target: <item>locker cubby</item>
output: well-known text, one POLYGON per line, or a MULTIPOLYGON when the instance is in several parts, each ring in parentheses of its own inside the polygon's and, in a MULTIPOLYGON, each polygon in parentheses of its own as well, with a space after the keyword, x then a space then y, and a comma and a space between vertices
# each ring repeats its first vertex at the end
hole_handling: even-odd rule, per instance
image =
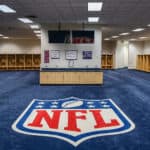
POLYGON ((41 62, 40 59, 40 55, 33 55, 33 60, 32 64, 34 68, 35 69, 39 69, 40 63, 41 62))
POLYGON ((32 55, 31 54, 27 54, 26 56, 25 54, 25 69, 32 69, 32 55))
POLYGON ((113 55, 109 55, 111 54, 107 55, 102 55, 101 59, 102 57, 101 62, 102 69, 113 69, 113 55))
POLYGON ((6 69, 7 69, 8 63, 8 59, 7 55, 3 54, 1 54, 0 57, 0 69, 3 69, 1 70, 6 69))
POLYGON ((22 54, 17 54, 16 57, 16 69, 19 69, 17 70, 22 69, 20 70, 24 69, 24 55, 22 54))
POLYGON ((150 72, 150 55, 138 55, 137 58, 136 69, 142 71, 150 72))
POLYGON ((8 69, 15 69, 16 65, 16 55, 13 54, 11 55, 12 54, 8 55, 8 69))

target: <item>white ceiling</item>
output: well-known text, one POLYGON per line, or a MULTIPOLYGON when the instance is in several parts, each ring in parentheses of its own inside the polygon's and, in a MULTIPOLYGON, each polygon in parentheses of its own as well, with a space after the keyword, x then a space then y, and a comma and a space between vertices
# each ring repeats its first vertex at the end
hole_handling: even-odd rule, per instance
MULTIPOLYGON (((116 35, 123 32, 129 32, 133 29, 138 27, 142 27, 147 28, 144 32, 136 33, 131 33, 130 38, 132 37, 150 35, 150 28, 146 27, 150 22, 150 0, 0 0, 0 4, 5 4, 12 8, 16 10, 17 14, 5 14, 0 11, 0 33, 10 37, 27 38, 35 38, 35 34, 33 32, 29 27, 29 26, 17 20, 18 17, 22 17, 32 15, 38 16, 34 19, 31 19, 40 24, 45 23, 55 23, 59 22, 64 23, 87 23, 88 16, 99 16, 100 20, 99 24, 103 27, 103 37, 109 37, 113 35, 116 35), (104 1, 102 12, 88 12, 88 2, 96 2, 98 1, 104 1)), ((129 36, 124 36, 127 37, 129 36)))

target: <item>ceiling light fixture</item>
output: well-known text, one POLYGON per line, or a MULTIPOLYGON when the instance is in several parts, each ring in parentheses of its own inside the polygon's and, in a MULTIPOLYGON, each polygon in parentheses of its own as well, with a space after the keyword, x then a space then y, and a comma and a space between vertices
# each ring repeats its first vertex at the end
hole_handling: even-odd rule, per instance
POLYGON ((41 37, 41 34, 36 34, 37 37, 41 37))
POLYGON ((40 28, 39 25, 30 25, 30 28, 33 29, 39 29, 40 28))
POLYGON ((99 17, 88 17, 88 22, 95 23, 95 22, 99 22, 99 17))
POLYGON ((107 41, 111 40, 108 38, 103 39, 106 41, 107 41))
POLYGON ((130 40, 130 41, 134 41, 138 40, 133 38, 131 39, 130 40))
POLYGON ((89 2, 88 5, 88 11, 101 11, 102 10, 103 2, 89 2))
POLYGON ((131 31, 135 32, 139 32, 144 30, 144 28, 138 28, 131 31))
POLYGON ((2 38, 6 39, 10 38, 5 36, 2 38))
POLYGON ((37 33, 41 33, 41 31, 39 30, 34 30, 34 33, 39 34, 37 33))
POLYGON ((131 34, 128 32, 124 33, 118 34, 122 36, 123 36, 131 34))
POLYGON ((0 34, 0 38, 1 37, 4 35, 0 34))
POLYGON ((139 37, 139 39, 145 39, 149 37, 147 37, 139 37))
POLYGON ((4 13, 16 13, 16 11, 15 10, 11 8, 6 5, 0 5, 0 11, 4 13))
POLYGON ((112 38, 115 38, 113 39, 120 37, 118 36, 112 36, 112 38))
POLYGON ((18 20, 24 23, 33 23, 33 21, 27 18, 18 18, 18 20))

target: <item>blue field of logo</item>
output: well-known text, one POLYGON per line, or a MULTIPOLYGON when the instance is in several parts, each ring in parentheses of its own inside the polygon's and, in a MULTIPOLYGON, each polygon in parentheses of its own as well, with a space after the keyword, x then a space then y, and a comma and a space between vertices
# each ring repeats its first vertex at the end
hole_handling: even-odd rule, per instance
POLYGON ((46 136, 50 137, 57 138, 64 140, 75 146, 79 145, 82 142, 88 139, 95 137, 110 135, 122 134, 130 131, 134 129, 135 127, 134 123, 128 118, 114 102, 110 99, 97 100, 95 99, 84 99, 73 97, 68 98, 55 100, 42 100, 34 99, 25 110, 14 123, 12 126, 12 129, 17 132, 24 134, 39 136, 46 136))

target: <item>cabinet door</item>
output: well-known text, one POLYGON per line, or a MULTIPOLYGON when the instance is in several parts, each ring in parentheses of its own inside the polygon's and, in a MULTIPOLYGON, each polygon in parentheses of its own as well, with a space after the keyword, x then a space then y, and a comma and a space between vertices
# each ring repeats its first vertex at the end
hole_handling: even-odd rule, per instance
POLYGON ((79 83, 79 72, 64 72, 64 84, 74 84, 79 83))
POLYGON ((54 72, 47 72, 47 82, 51 84, 55 84, 56 82, 57 76, 56 78, 56 73, 54 72))
POLYGON ((80 74, 80 84, 102 84, 103 82, 103 73, 101 72, 83 72, 81 73, 80 74))
POLYGON ((48 84, 48 76, 46 72, 40 72, 40 84, 48 84))
POLYGON ((63 84, 64 80, 64 72, 55 72, 55 84, 63 84))

